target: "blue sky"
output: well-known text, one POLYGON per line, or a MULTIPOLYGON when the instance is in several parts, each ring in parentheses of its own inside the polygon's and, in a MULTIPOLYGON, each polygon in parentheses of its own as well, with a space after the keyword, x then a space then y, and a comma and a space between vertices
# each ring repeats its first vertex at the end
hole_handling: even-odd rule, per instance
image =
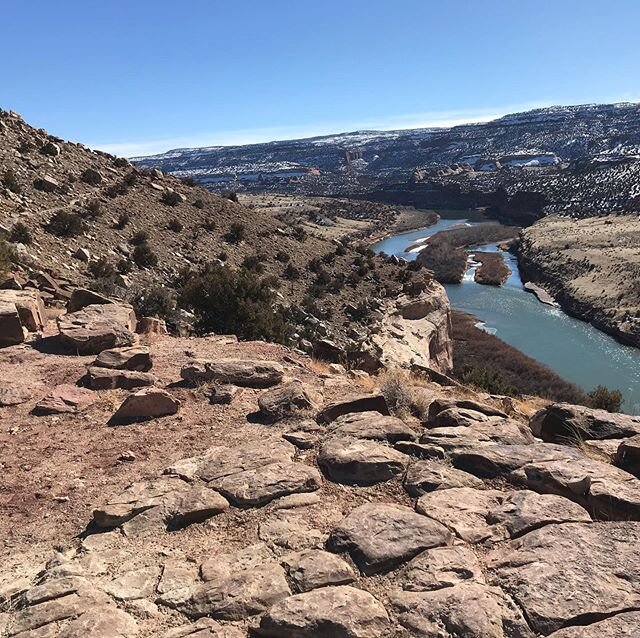
POLYGON ((0 108, 18 110, 28 122, 61 136, 126 155, 159 152, 174 147, 254 142, 366 128, 402 128, 481 120, 541 105, 640 100, 640 0, 455 0, 323 0, 317 3, 300 0, 185 0, 181 2, 162 0, 0 0, 0 108))

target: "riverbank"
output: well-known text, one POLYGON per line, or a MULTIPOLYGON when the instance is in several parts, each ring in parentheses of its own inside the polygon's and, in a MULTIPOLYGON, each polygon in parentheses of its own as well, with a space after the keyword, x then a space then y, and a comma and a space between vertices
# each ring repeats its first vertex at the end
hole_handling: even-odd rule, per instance
POLYGON ((638 283, 640 275, 640 222, 634 214, 577 220, 555 217, 549 217, 523 230, 517 253, 520 272, 524 279, 546 290, 566 313, 587 322, 624 343, 640 348, 640 287, 638 283))

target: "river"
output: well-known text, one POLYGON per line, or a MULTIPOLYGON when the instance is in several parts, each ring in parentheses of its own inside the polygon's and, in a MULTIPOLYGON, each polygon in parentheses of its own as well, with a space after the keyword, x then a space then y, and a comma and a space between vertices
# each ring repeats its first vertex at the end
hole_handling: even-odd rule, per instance
MULTIPOLYGON (((589 391, 600 384, 622 391, 624 399, 623 409, 630 414, 640 414, 640 349, 620 344, 613 338, 587 323, 571 317, 559 308, 540 303, 534 295, 524 291, 515 256, 503 251, 504 258, 512 273, 503 287, 497 287, 477 284, 473 280, 473 269, 470 268, 461 284, 445 285, 452 307, 474 314, 482 323, 481 327, 533 358, 545 364, 566 379, 589 391)), ((405 252, 408 247, 440 231, 461 223, 473 223, 485 220, 479 214, 456 211, 441 211, 442 218, 435 226, 391 236, 377 243, 374 250, 410 260, 415 259, 419 249, 409 253, 405 252)), ((477 248, 484 250, 498 250, 494 244, 477 248)))

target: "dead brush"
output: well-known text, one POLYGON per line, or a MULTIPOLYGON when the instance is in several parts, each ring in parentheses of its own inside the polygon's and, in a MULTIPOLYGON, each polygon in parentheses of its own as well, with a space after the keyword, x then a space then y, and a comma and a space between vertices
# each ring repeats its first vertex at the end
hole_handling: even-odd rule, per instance
POLYGON ((379 386, 391 413, 400 418, 406 418, 410 416, 414 416, 421 418, 426 414, 430 401, 423 388, 416 387, 413 383, 412 378, 408 372, 401 370, 388 370, 379 377, 379 386))

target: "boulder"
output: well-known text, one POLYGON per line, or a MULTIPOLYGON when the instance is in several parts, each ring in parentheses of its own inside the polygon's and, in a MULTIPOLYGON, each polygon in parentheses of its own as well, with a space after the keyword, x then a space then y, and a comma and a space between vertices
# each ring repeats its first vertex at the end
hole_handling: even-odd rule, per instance
POLYGON ((480 422, 485 422, 490 419, 485 414, 476 411, 458 407, 452 407, 439 412, 433 419, 428 422, 429 427, 465 427, 480 422))
POLYGON ((81 181, 93 186, 96 186, 102 183, 103 179, 102 174, 98 171, 92 168, 88 168, 83 171, 80 177, 81 181))
MULTIPOLYGON (((640 478, 640 435, 623 440, 619 445, 614 459, 614 463, 621 468, 640 478)), ((2 400, 0 395, 0 402, 2 400)))
POLYGON ((89 390, 68 384, 61 384, 52 389, 44 398, 39 401, 33 409, 32 413, 37 416, 43 416, 55 414, 78 413, 90 406, 96 401, 96 395, 89 390))
POLYGON ((73 256, 77 259, 84 262, 89 262, 91 258, 91 254, 90 253, 87 249, 80 247, 75 251, 73 256))
POLYGON ((328 478, 339 483, 366 485, 387 481, 396 476, 404 473, 409 460, 407 456, 387 446, 369 440, 340 437, 333 437, 324 442, 317 459, 318 464, 328 478))
POLYGON ((391 604, 401 625, 410 630, 412 635, 430 638, 449 636, 457 636, 470 638, 536 638, 517 606, 500 588, 476 582, 464 582, 453 586, 426 592, 399 592, 391 596, 391 604), (453 629, 453 633, 443 632, 442 628, 453 629))
POLYGON ((442 447, 435 445, 417 443, 413 441, 399 441, 394 444, 394 448, 403 453, 421 459, 444 460, 447 455, 445 451, 442 447))
POLYGON ((85 378, 87 387, 93 390, 101 390, 121 388, 122 389, 132 389, 142 387, 153 386, 156 380, 154 375, 148 373, 126 370, 117 370, 93 366, 88 368, 85 378))
POLYGON ((73 313, 89 305, 104 304, 109 304, 114 303, 112 300, 105 296, 87 289, 78 288, 73 290, 67 306, 67 313, 73 313))
POLYGON ((628 437, 640 434, 640 417, 614 413, 565 403, 556 403, 545 407, 536 413, 530 420, 530 427, 535 436, 549 442, 571 444, 585 440, 597 440, 628 437))
MULTIPOLYGON (((492 580, 516 600, 526 616, 533 631, 546 636, 565 627, 585 624, 585 620, 603 618, 640 607, 640 563, 637 559, 637 548, 640 541, 640 522, 594 522, 551 525, 530 532, 521 538, 496 547, 489 555, 488 562, 492 580)), ((587 627, 580 627, 579 637, 586 636, 587 627)))
POLYGON ((164 320, 154 317, 143 317, 137 321, 136 331, 138 334, 151 335, 167 335, 168 333, 166 322, 164 320))
POLYGON ((417 438, 417 434, 399 418, 382 415, 378 412, 368 411, 366 412, 359 412, 343 415, 334 420, 329 429, 334 435, 382 441, 393 443, 403 440, 413 441, 417 438))
POLYGON ((315 419, 320 423, 330 423, 342 415, 359 412, 378 412, 383 415, 389 415, 389 409, 383 395, 380 393, 376 394, 359 396, 326 405, 319 413, 315 419))
POLYGON ((481 480, 473 475, 450 466, 433 460, 420 460, 410 464, 405 477, 404 486, 410 496, 417 497, 432 491, 464 487, 481 489, 485 486, 481 480))
POLYGON ((111 303, 109 304, 94 304, 72 313, 68 313, 58 318, 59 339, 68 349, 81 355, 98 354, 104 350, 116 347, 129 346, 134 344, 136 337, 133 331, 135 324, 135 314, 130 305, 111 303))
POLYGON ((483 422, 474 422, 465 427, 438 427, 427 430, 420 439, 420 443, 439 446, 447 450, 454 448, 479 446, 481 444, 505 444, 509 445, 534 443, 535 440, 527 426, 517 421, 511 419, 493 418, 483 422))
POLYGON ((381 638, 386 635, 391 626, 386 609, 369 593, 349 586, 329 586, 286 598, 272 606, 262 618, 258 630, 258 635, 276 638, 313 638, 323 636, 334 638, 381 638))
POLYGON ((37 290, 29 289, 23 290, 0 290, 0 307, 5 303, 15 305, 22 324, 27 331, 36 332, 44 329, 47 321, 44 303, 40 294, 37 290))
POLYGON ((454 531, 461 540, 469 543, 496 542, 522 535, 529 531, 552 523, 575 522, 587 522, 591 520, 587 512, 581 507, 562 497, 551 495, 542 495, 525 490, 510 492, 504 492, 496 490, 480 490, 464 487, 429 493, 420 497, 416 506, 417 511, 441 523, 454 531))
POLYGON ((307 410, 313 408, 313 403, 306 389, 300 381, 293 381, 262 393, 258 399, 258 403, 262 416, 272 422, 277 421, 290 416, 301 410, 307 410))
POLYGON ((436 398, 430 403, 427 415, 427 421, 431 421, 441 412, 453 408, 457 408, 479 412, 487 416, 505 417, 509 416, 505 412, 492 406, 468 399, 440 398, 436 398))
POLYGON ((118 370, 125 370, 147 372, 152 368, 152 359, 148 348, 144 346, 131 346, 133 347, 116 348, 102 351, 98 356, 94 362, 94 366, 118 370))
POLYGON ((61 150, 59 145, 51 141, 48 141, 39 149, 42 154, 54 157, 60 155, 61 150))
POLYGON ((0 301, 0 347, 5 347, 20 344, 25 340, 27 332, 25 328, 23 328, 18 311, 14 303, 0 301))
POLYGON ((314 491, 320 488, 322 481, 320 474, 315 468, 302 463, 278 462, 247 470, 212 480, 209 484, 221 493, 235 505, 241 507, 253 507, 263 505, 272 500, 293 493, 314 491))
POLYGON ((327 546, 333 552, 349 552, 355 563, 363 573, 368 575, 389 570, 409 560, 421 552, 434 547, 451 544, 451 533, 445 526, 404 506, 388 503, 370 503, 355 508, 331 533, 327 546))
POLYGON ((180 405, 179 401, 166 391, 156 388, 145 388, 129 395, 113 415, 110 421, 115 424, 121 424, 152 419, 177 413, 180 405))
POLYGON ((220 493, 201 485, 195 485, 186 491, 177 491, 171 494, 163 501, 162 506, 164 510, 167 526, 172 529, 181 528, 192 524, 201 522, 228 509, 230 504, 220 493))
POLYGON ((230 404, 233 400, 234 396, 238 393, 239 389, 237 386, 220 384, 213 383, 209 386, 205 392, 210 404, 230 404))
POLYGON ((57 191, 60 187, 60 183, 49 175, 43 174, 35 179, 33 183, 35 188, 42 191, 52 193, 57 191))
POLYGON ((597 621, 585 626, 583 625, 565 628, 551 634, 548 638, 636 638, 638 635, 638 627, 640 627, 640 611, 630 611, 597 621))
POLYGON ((214 361, 195 361, 183 367, 181 371, 181 376, 184 380, 197 385, 209 382, 215 382, 253 388, 267 388, 281 383, 284 375, 283 367, 279 363, 268 361, 229 359, 221 359, 214 361))
POLYGON ((339 557, 326 551, 310 549, 286 555, 283 559, 283 564, 290 581, 298 592, 305 592, 321 587, 333 585, 344 585, 353 582, 356 578, 356 574, 349 564, 339 557))

